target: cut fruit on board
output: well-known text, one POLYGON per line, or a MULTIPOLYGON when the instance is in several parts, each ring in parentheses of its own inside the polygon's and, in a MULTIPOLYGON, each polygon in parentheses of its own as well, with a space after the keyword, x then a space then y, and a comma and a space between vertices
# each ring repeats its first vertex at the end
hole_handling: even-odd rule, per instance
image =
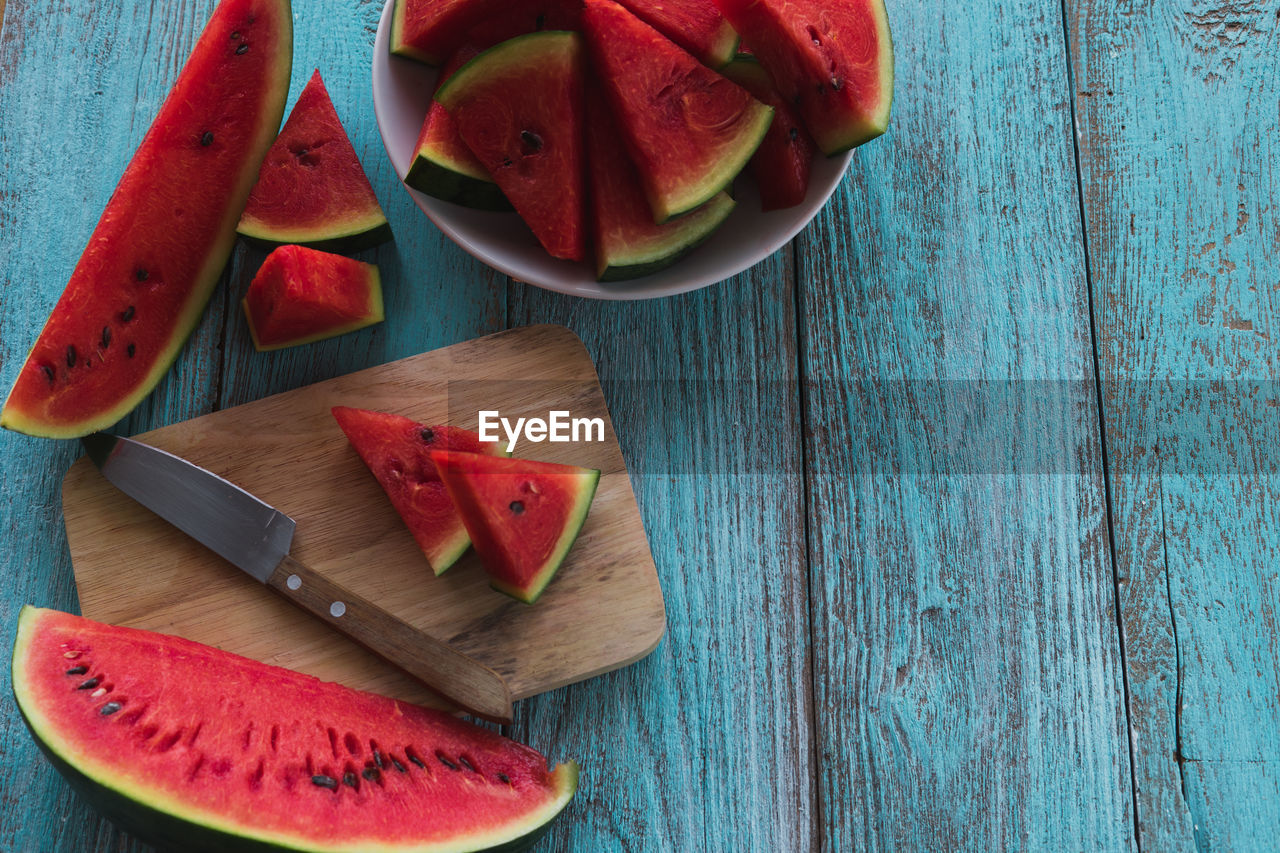
POLYGON ((527 604, 534 604, 560 567, 583 527, 599 482, 600 471, 568 465, 452 451, 432 451, 431 456, 482 561, 493 587, 527 604))
POLYGON ((65 289, 21 369, 0 416, 0 425, 28 434, 62 438, 77 437, 110 426, 131 411, 159 383, 199 319, 234 245, 236 224, 283 114, 292 58, 292 21, 288 0, 223 0, 214 12, 183 69, 111 197, 65 289))
POLYGON ((770 74, 783 98, 794 105, 823 153, 830 155, 852 148, 878 136, 887 129, 893 93, 893 51, 887 14, 882 0, 714 0, 770 74))
POLYGON ((457 561, 472 543, 430 455, 431 450, 452 450, 505 456, 501 443, 481 441, 477 433, 452 426, 430 426, 396 414, 339 406, 331 409, 333 416, 357 453, 381 486, 425 555, 435 575, 440 575, 457 561))
POLYGON ((655 221, 660 223, 698 207, 728 187, 756 150, 769 126, 773 113, 738 85, 705 66, 613 0, 585 0, 583 15, 584 28, 591 56, 649 200, 655 221))
POLYGON ((733 210, 735 202, 727 193, 721 192, 695 210, 667 223, 656 224, 639 179, 624 147, 610 109, 598 84, 588 83, 587 153, 597 278, 602 281, 618 281, 646 275, 668 267, 711 236, 733 210))
POLYGON ((555 30, 512 38, 478 55, 450 77, 435 94, 453 119, 461 137, 487 170, 548 253, 557 258, 583 260, 586 254, 584 211, 583 124, 584 50, 580 34, 555 30))
POLYGON ((807 193, 811 168, 817 146, 798 116, 778 93, 769 74, 752 55, 741 54, 721 71, 757 98, 774 109, 774 117, 766 136, 748 164, 748 169, 758 185, 763 212, 800 205, 807 193))
MULTIPOLYGON (((409 187, 436 198, 476 209, 506 211, 512 210, 511 205, 488 172, 463 141, 451 116, 439 102, 433 99, 429 107, 417 141, 413 161, 403 181, 409 187)), ((475 47, 465 46, 454 53, 441 69, 440 79, 442 83, 479 52, 475 47)))
POLYGON ((482 50, 514 37, 543 30, 575 30, 579 28, 579 0, 394 0, 389 47, 394 54, 437 66, 462 46, 469 44, 482 50))
POLYGON ((578 768, 572 761, 548 770, 545 758, 535 750, 450 715, 330 683, 173 636, 102 624, 78 616, 27 606, 20 612, 12 662, 13 688, 19 710, 40 748, 82 796, 128 832, 159 846, 191 853, 249 850, 487 850, 532 842, 563 809, 576 792, 578 768))
POLYGON ((294 244, 335 252, 352 252, 372 247, 391 239, 391 229, 321 78, 319 70, 315 71, 295 104, 281 132, 266 155, 236 231, 242 236, 265 247, 294 244))
POLYGON ((708 66, 718 68, 732 61, 740 38, 712 0, 618 0, 623 6, 708 66))
POLYGON ((384 313, 379 271, 377 266, 352 259, 299 246, 282 246, 268 255, 252 281, 242 303, 255 347, 259 352, 314 342, 358 330, 382 321, 384 313))

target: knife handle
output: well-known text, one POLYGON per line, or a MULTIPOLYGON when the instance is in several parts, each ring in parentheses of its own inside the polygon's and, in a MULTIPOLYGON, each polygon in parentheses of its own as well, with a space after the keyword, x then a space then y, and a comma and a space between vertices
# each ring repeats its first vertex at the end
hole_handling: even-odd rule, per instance
POLYGON ((465 710, 497 723, 511 723, 512 707, 509 689, 501 676, 488 667, 439 640, 435 639, 344 587, 328 579, 290 556, 285 556, 267 580, 267 585, 301 608, 318 617, 353 640, 407 672, 465 710))

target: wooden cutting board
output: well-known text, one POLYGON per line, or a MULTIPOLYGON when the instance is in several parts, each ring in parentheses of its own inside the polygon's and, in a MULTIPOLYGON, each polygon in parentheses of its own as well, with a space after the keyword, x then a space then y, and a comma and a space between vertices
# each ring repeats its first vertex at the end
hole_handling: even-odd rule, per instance
MULTIPOLYGON (((630 664, 653 651, 666 627, 662 595, 633 492, 592 361, 578 337, 561 326, 537 326, 503 332, 312 385, 136 436, 227 478, 294 518, 298 525, 292 555, 412 624, 483 661, 505 677, 516 700, 630 664), (477 429, 480 409, 495 409, 505 417, 546 417, 551 409, 605 421, 604 442, 518 443, 516 456, 597 468, 603 472, 588 519, 565 563, 537 603, 529 607, 491 589, 473 551, 437 579, 383 491, 350 446, 328 410, 339 404, 402 414, 428 424, 444 423, 477 429)), ((93 619, 175 634, 279 666, 415 702, 439 704, 428 689, 268 590, 113 488, 84 457, 79 459, 64 478, 63 499, 68 540, 83 614, 93 619)))

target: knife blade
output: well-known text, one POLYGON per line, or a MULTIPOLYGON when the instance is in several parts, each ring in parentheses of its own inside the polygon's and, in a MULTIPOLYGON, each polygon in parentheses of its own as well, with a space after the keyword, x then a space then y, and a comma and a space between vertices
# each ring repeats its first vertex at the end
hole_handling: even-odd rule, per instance
POLYGON ((296 525, 293 519, 238 486, 178 456, 135 440, 96 432, 80 439, 90 459, 113 486, 271 589, 411 675, 467 711, 496 722, 510 723, 512 712, 509 690, 502 677, 485 665, 407 623, 293 558, 289 553, 296 525))

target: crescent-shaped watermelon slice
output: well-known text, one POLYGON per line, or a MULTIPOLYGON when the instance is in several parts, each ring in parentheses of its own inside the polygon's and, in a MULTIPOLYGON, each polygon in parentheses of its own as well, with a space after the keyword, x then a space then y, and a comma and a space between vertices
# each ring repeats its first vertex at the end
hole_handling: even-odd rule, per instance
POLYGON ((198 321, 235 243, 236 225, 283 114, 292 58, 292 19, 288 0, 221 0, 112 195, 72 275, 22 368, 0 415, 0 426, 39 436, 71 438, 109 427, 133 409, 160 381, 198 321))

